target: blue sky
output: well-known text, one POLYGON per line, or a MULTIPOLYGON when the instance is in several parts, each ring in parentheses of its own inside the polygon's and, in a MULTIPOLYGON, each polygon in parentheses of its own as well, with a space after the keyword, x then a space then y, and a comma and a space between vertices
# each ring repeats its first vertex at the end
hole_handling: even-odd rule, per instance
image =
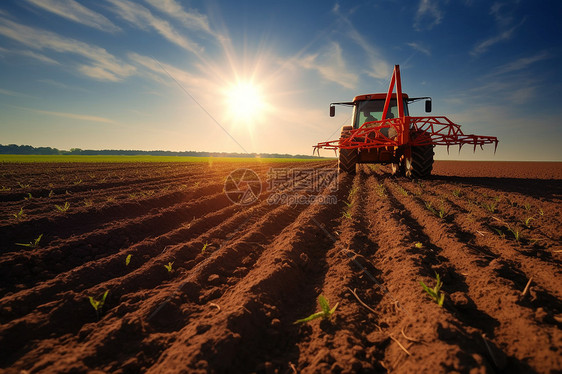
MULTIPOLYGON (((561 131, 562 65, 562 1, 417 0, 413 1, 245 1, 111 0, 89 1, 61 0, 5 0, 0 3, 0 143, 90 149, 191 150, 310 154, 315 143, 336 138, 340 127, 348 121, 351 111, 339 106, 335 119, 328 116, 329 102, 351 100, 355 95, 386 91, 394 64, 401 66, 403 90, 411 96, 432 96, 434 115, 445 115, 462 126, 463 132, 497 136, 501 142, 495 155, 492 147, 478 152, 436 149, 436 159, 545 160, 562 161, 561 131)), ((422 102, 411 107, 411 115, 424 115, 422 102)))

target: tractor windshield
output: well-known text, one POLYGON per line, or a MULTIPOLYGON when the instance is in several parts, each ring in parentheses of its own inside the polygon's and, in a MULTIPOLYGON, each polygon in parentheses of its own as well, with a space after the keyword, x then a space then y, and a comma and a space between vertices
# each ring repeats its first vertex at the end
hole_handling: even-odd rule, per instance
MULTIPOLYGON (((382 120, 382 114, 384 107, 385 100, 370 100, 366 101, 359 101, 354 108, 354 128, 358 128, 366 122, 382 120)), ((391 99, 390 105, 387 114, 387 119, 395 118, 398 117, 398 108, 396 99, 391 99)), ((404 100, 404 114, 408 116, 407 100, 404 100)))

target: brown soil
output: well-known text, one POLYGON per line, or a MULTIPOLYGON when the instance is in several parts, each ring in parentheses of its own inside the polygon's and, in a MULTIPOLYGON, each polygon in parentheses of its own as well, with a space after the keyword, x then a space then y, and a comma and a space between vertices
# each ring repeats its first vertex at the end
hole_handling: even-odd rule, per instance
MULTIPOLYGON (((257 203, 247 206, 233 205, 222 191, 226 177, 239 163, 187 164, 1 164, 0 172, 0 368, 9 373, 105 371, 119 373, 158 372, 475 372, 560 372, 562 368, 562 262, 561 225, 562 163, 436 162, 432 179, 417 181, 390 177, 388 167, 362 165, 356 176, 340 175, 336 193, 327 188, 316 193, 322 197, 337 196, 337 204, 280 205, 268 203, 268 168, 335 168, 334 161, 313 161, 305 163, 247 163, 262 178, 263 190, 257 203), (317 297, 322 294, 338 309, 330 319, 318 319, 302 325, 293 322, 318 311, 317 297), (437 272, 443 281, 444 303, 440 308, 421 287, 420 280, 433 288, 437 272), (110 291, 98 319, 88 297, 101 298, 105 291, 110 291), (38 247, 16 245, 31 243, 42 234, 38 247), (66 213, 56 209, 69 202, 66 213), (173 261, 171 273, 164 267, 173 261)), ((287 194, 304 194, 311 175, 305 173, 296 183, 282 187, 287 194)))

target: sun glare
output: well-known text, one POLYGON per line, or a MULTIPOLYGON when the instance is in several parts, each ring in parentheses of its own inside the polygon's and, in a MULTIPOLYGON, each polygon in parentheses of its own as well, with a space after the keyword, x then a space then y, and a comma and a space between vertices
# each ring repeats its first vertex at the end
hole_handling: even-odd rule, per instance
POLYGON ((253 122, 260 118, 263 113, 264 103, 262 94, 258 88, 251 83, 238 83, 230 88, 227 93, 228 114, 234 122, 253 122))

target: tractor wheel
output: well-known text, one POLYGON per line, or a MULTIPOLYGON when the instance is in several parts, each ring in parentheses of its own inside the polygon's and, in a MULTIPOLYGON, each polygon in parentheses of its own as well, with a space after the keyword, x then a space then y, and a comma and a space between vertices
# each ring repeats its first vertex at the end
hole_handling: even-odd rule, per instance
MULTIPOLYGON (((339 152, 338 164, 338 168, 339 172, 346 172, 351 174, 355 174, 356 170, 356 165, 358 161, 358 153, 357 149, 340 149, 339 152)), ((349 137, 352 126, 344 126, 341 132, 340 139, 349 137)))
MULTIPOLYGON (((434 154, 433 145, 425 145, 421 146, 417 146, 411 147, 411 158, 406 158, 404 164, 405 177, 412 178, 422 179, 429 177, 431 173, 434 160, 433 159, 434 154)), ((411 134, 412 139, 414 139, 423 136, 429 136, 424 132, 416 132, 411 134)))

